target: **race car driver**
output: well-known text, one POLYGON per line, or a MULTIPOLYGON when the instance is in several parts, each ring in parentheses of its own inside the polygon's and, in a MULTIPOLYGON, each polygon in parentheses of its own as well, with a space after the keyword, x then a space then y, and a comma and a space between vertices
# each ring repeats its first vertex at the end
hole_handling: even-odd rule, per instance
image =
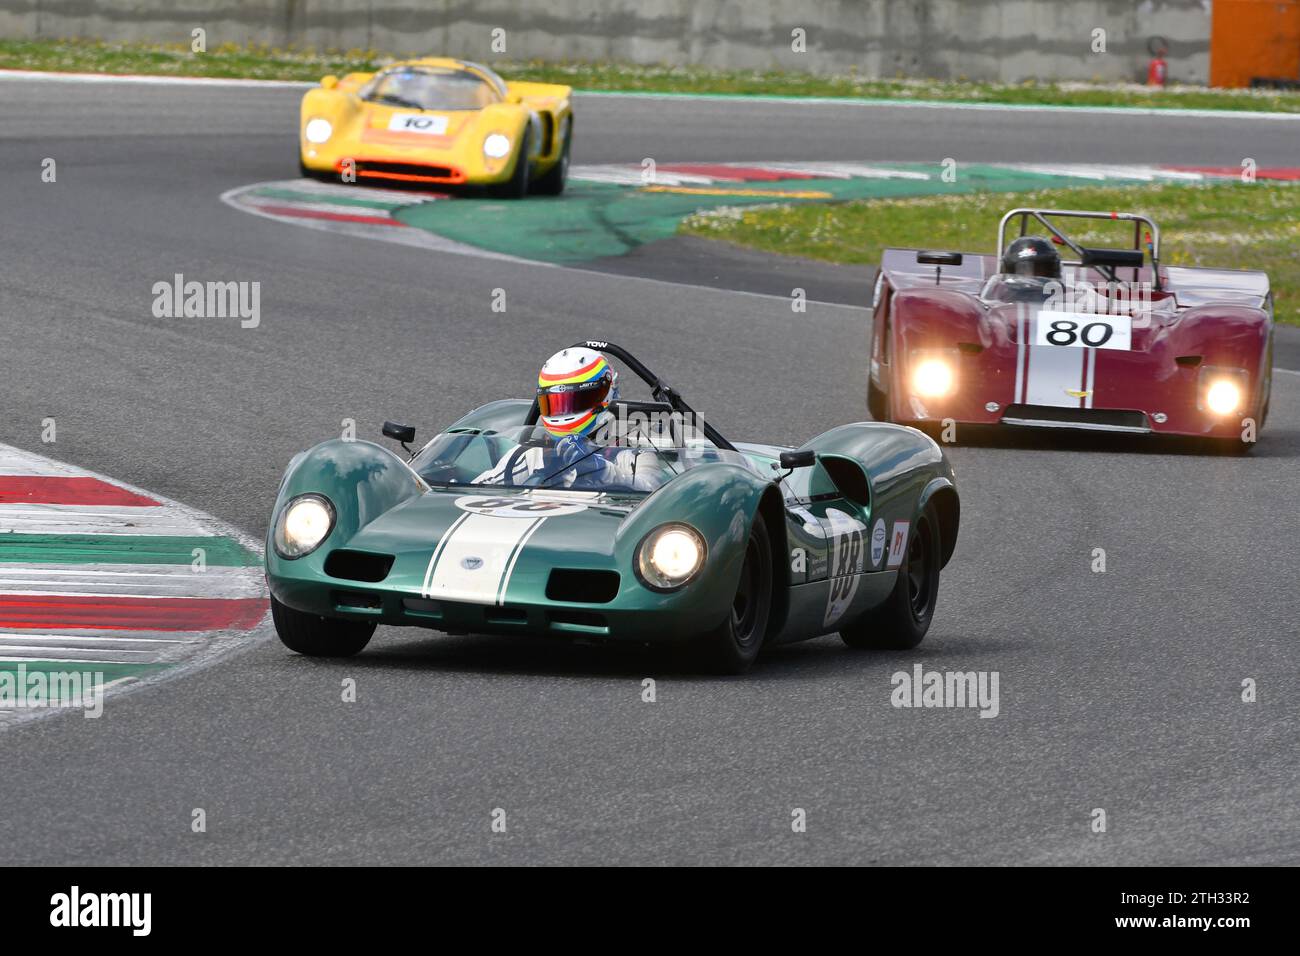
POLYGON ((550 357, 539 372, 537 398, 540 421, 549 440, 540 444, 522 444, 507 454, 492 468, 477 477, 473 483, 592 490, 628 489, 651 492, 665 480, 667 466, 659 453, 609 445, 602 442, 617 432, 609 406, 618 397, 617 374, 600 352, 584 347, 565 349, 550 357))
POLYGON ((1059 296, 1062 290, 1061 281, 1062 272, 1060 256, 1052 242, 1041 236, 1022 236, 1011 242, 1003 253, 1000 273, 991 279, 983 298, 1015 302, 1041 302, 1053 295, 1059 296))

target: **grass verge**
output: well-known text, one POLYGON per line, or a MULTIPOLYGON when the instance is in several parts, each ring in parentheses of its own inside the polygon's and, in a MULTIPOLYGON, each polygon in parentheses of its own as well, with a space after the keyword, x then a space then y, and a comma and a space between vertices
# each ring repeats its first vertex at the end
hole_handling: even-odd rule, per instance
MULTIPOLYGON (((1073 106, 1120 106, 1152 108, 1220 109, 1300 113, 1300 92, 1259 90, 1221 90, 1187 85, 1156 90, 1135 84, 1047 83, 994 84, 966 81, 865 79, 852 74, 821 76, 793 72, 728 70, 607 63, 492 62, 506 79, 565 83, 582 90, 802 96, 1073 106)), ((46 71, 121 73, 313 81, 325 74, 373 70, 393 57, 371 49, 326 53, 226 44, 197 55, 186 45, 118 44, 87 40, 0 40, 0 68, 46 71)))
MULTIPOLYGON (((835 204, 804 204, 722 209, 694 214, 682 223, 680 232, 727 241, 759 250, 847 264, 877 264, 884 247, 921 247, 992 253, 998 220, 1007 209, 1019 206, 1133 211, 1148 214, 1160 227, 1164 264, 1262 270, 1269 274, 1278 321, 1300 325, 1300 185, 1258 182, 1203 185, 1172 184, 1113 188, 1079 187, 1023 193, 989 193, 857 201, 835 204)), ((1071 234, 1085 245, 1124 245, 1131 242, 1131 231, 1118 238, 1107 222, 1071 234)))

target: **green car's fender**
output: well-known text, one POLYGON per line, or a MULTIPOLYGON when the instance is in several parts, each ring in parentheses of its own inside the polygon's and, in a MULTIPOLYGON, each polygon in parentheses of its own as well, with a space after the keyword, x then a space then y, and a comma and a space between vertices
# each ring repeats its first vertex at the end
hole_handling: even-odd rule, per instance
MULTIPOLYGON (((640 543, 656 528, 667 523, 685 523, 696 529, 706 541, 707 558, 699 574, 681 590, 662 594, 659 599, 677 606, 686 600, 701 614, 701 622, 711 627, 722 622, 729 610, 739 582, 748 536, 765 494, 780 495, 772 484, 750 470, 728 461, 694 467, 657 490, 621 524, 616 534, 616 553, 623 572, 635 570, 640 543)), ((784 529, 779 525, 768 528, 771 539, 784 541, 784 529)), ((652 604, 657 592, 645 589, 652 604)))
POLYGON ((283 508, 294 498, 306 493, 320 494, 329 499, 335 510, 335 523, 329 534, 312 553, 294 561, 320 564, 331 545, 350 539, 359 529, 407 499, 423 494, 429 488, 404 461, 386 448, 367 441, 334 439, 319 444, 294 458, 286 471, 273 509, 266 550, 268 567, 274 575, 277 565, 285 561, 274 549, 275 527, 283 508))

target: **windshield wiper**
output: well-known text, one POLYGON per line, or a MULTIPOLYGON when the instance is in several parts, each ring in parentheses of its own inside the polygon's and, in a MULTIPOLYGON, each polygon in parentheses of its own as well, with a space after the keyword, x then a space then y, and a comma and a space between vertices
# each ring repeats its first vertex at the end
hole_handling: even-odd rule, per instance
POLYGON ((378 94, 373 98, 377 101, 387 103, 394 105, 423 111, 425 108, 419 103, 394 94, 386 94, 378 94))

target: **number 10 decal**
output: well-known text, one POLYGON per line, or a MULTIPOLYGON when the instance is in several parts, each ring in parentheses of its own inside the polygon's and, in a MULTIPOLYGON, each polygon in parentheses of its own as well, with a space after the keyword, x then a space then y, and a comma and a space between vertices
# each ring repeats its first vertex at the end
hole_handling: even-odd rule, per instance
POLYGON ((1073 347, 1085 347, 1125 350, 1131 350, 1131 317, 1125 314, 1112 315, 1042 310, 1037 314, 1035 345, 1040 346, 1073 347))

